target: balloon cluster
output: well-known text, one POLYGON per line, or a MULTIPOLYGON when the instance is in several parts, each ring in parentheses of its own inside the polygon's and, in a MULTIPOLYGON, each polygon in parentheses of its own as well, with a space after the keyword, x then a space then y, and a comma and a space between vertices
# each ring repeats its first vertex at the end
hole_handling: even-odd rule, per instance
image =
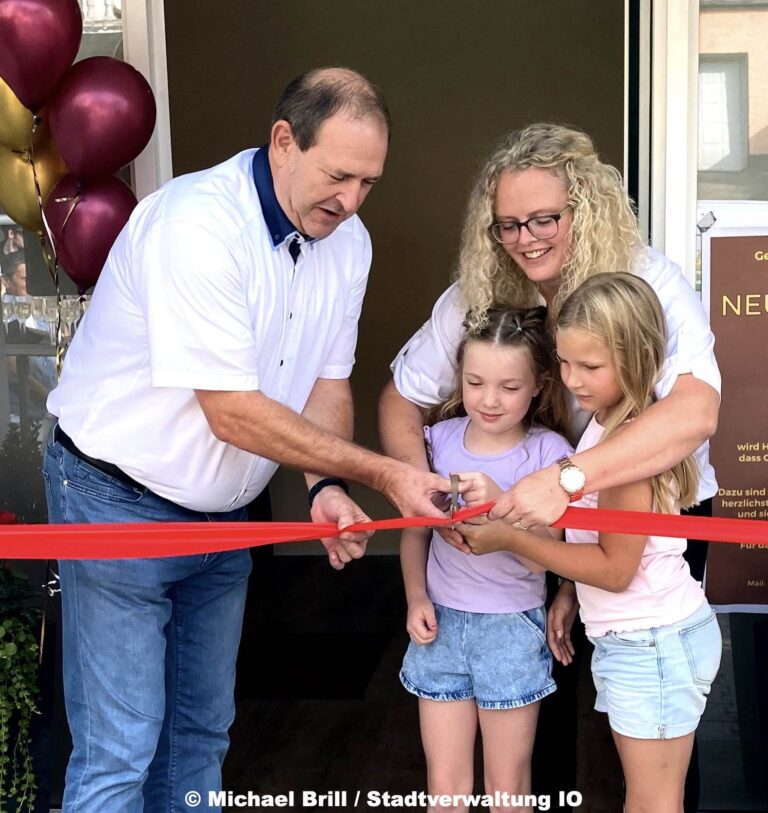
POLYGON ((152 89, 141 74, 125 62, 106 56, 89 57, 72 65, 82 37, 82 14, 77 0, 0 0, 0 204, 11 218, 25 227, 43 233, 43 211, 58 259, 81 293, 94 285, 110 248, 137 201, 130 188, 112 174, 133 160, 146 146, 154 129, 156 110, 152 89))

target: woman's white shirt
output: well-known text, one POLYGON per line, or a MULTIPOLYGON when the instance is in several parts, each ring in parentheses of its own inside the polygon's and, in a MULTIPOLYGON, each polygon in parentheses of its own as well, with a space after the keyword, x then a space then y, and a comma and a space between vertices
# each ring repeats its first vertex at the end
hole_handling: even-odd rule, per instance
MULTIPOLYGON (((655 249, 647 248, 639 257, 632 271, 651 285, 661 302, 667 325, 667 353, 661 376, 656 388, 656 396, 661 399, 670 392, 679 375, 691 374, 721 392, 721 379, 714 353, 714 337, 700 299, 682 273, 681 268, 655 249)), ((454 388, 456 352, 464 332, 465 309, 461 304, 458 286, 455 282, 437 300, 430 318, 403 347, 391 364, 395 385, 401 395, 421 407, 428 407, 446 400, 454 388)), ((713 496, 718 491, 714 470, 709 462, 709 443, 705 442, 695 453, 700 475, 698 499, 702 500, 713 496)), ((571 440, 576 443, 591 416, 580 410, 574 402, 572 412, 571 440)))

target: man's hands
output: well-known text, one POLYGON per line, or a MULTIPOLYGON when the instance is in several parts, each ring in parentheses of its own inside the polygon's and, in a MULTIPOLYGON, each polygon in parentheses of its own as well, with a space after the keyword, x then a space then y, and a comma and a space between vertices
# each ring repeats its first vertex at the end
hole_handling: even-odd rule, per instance
POLYGON ((450 481, 438 475, 392 459, 388 475, 379 489, 404 517, 419 516, 445 518, 446 514, 436 506, 444 503, 444 495, 451 492, 450 481))
POLYGON ((547 641, 554 658, 563 665, 569 665, 572 661, 575 654, 575 650, 571 640, 571 630, 579 607, 574 584, 569 581, 564 581, 550 607, 547 616, 547 641))
MULTIPOLYGON (((348 526, 371 519, 350 498, 339 486, 327 486, 319 491, 315 497, 310 512, 313 521, 319 523, 335 523, 340 530, 348 526)), ((329 562, 334 569, 341 570, 345 564, 364 555, 368 539, 374 532, 341 533, 338 537, 321 539, 328 554, 329 562)))
POLYGON ((425 595, 423 598, 409 602, 407 616, 407 630, 411 639, 418 644, 426 644, 432 642, 437 637, 437 625, 434 605, 425 595))
POLYGON ((526 476, 498 498, 494 507, 489 513, 489 520, 502 520, 505 524, 514 525, 519 521, 525 528, 549 526, 562 516, 569 504, 569 497, 559 484, 560 470, 559 465, 553 465, 526 476))
MULTIPOLYGON (((412 466, 391 460, 390 476, 382 485, 381 490, 403 516, 430 516, 443 519, 447 515, 435 506, 444 502, 445 493, 450 492, 450 481, 433 473, 422 471, 412 466)), ((317 493, 310 512, 313 522, 334 523, 341 530, 346 527, 361 522, 370 521, 369 517, 358 507, 340 487, 327 486, 317 493)), ((328 553, 331 566, 340 570, 351 560, 361 558, 365 552, 367 540, 373 532, 341 533, 337 538, 322 539, 328 553)))

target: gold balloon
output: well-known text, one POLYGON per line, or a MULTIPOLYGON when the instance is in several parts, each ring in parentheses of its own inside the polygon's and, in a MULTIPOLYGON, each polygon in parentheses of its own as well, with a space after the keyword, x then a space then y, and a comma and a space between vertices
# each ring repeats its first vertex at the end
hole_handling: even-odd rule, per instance
POLYGON ((39 232, 43 229, 42 216, 34 179, 36 173, 43 205, 55 185, 68 172, 55 144, 51 139, 34 150, 34 171, 30 153, 13 151, 5 147, 0 147, 0 205, 17 224, 39 232))
MULTIPOLYGON (((29 148, 32 140, 32 134, 34 119, 33 113, 24 107, 4 80, 0 79, 0 145, 17 150, 25 150, 29 148)), ((35 132, 34 141, 36 147, 41 146, 49 137, 49 131, 44 110, 38 115, 42 118, 35 132)))

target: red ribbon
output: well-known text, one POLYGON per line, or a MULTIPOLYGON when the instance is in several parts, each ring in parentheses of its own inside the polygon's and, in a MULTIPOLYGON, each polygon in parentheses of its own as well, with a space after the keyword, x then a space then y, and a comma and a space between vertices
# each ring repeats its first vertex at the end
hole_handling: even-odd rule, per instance
POLYGON ((607 533, 620 533, 662 536, 727 543, 768 545, 768 521, 714 517, 686 516, 681 515, 570 507, 557 522, 552 523, 553 527, 581 530, 595 530, 607 533))
MULTIPOLYGON (((66 525, 21 525, 0 527, 0 559, 106 559, 147 558, 211 553, 278 543, 311 540, 338 535, 336 525, 304 522, 256 523, 195 523, 74 524, 66 525)), ((744 544, 768 545, 768 522, 756 520, 713 518, 570 507, 553 527, 644 535, 654 535, 744 544)), ((400 517, 356 524, 344 530, 359 531, 445 526, 487 513, 494 503, 488 503, 457 512, 453 518, 400 517)))

